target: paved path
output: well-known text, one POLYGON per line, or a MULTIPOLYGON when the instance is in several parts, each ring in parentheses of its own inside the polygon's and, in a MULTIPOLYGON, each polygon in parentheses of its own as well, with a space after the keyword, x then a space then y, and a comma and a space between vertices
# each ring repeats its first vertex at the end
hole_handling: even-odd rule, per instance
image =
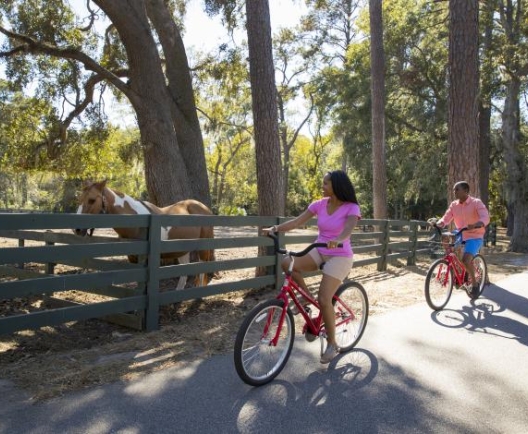
POLYGON ((371 318, 359 348, 336 358, 327 368, 318 363, 318 343, 307 344, 301 336, 296 340, 293 354, 286 368, 274 382, 259 388, 253 388, 241 382, 234 371, 231 355, 219 356, 192 364, 184 369, 168 369, 127 384, 118 383, 95 388, 36 404, 27 401, 25 394, 0 382, 0 433, 84 433, 279 433, 493 433, 524 434, 528 429, 528 272, 511 277, 487 288, 483 298, 472 304, 463 293, 457 292, 443 312, 433 314, 425 302, 371 318))

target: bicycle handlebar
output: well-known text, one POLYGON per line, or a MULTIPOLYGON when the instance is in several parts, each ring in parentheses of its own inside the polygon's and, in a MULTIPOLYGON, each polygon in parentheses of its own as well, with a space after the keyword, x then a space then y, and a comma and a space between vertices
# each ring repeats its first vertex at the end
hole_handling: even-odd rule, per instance
MULTIPOLYGON (((459 230, 448 233, 451 235, 454 235, 456 240, 459 236, 461 240, 462 234, 463 232, 469 228, 465 227, 464 227, 459 230)), ((432 225, 436 230, 437 233, 441 238, 442 234, 442 228, 440 227, 435 223, 432 225)), ((429 238, 429 241, 434 241, 435 237, 436 239, 436 234, 433 235, 433 236, 429 238)))
MULTIPOLYGON (((286 254, 290 256, 298 257, 306 255, 310 251, 315 248, 323 247, 321 248, 327 248, 327 243, 323 243, 319 242, 317 243, 313 243, 307 246, 304 250, 300 251, 289 251, 285 249, 280 249, 279 244, 278 238, 276 232, 269 232, 268 237, 272 238, 274 242, 275 251, 282 254, 286 254)), ((336 247, 343 247, 343 243, 339 243, 336 247)))

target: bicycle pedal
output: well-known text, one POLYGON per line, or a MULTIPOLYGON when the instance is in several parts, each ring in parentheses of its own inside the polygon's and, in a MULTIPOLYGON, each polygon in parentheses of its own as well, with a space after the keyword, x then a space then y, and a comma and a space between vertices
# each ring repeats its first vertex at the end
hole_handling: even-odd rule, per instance
POLYGON ((309 342, 313 342, 319 337, 309 332, 307 332, 304 334, 305 340, 309 342))

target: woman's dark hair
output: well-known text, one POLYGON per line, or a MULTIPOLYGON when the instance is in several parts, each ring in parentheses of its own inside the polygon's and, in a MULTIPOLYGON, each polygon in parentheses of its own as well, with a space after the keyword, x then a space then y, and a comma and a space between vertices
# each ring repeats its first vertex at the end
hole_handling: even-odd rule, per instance
POLYGON ((327 173, 330 179, 332 185, 332 189, 335 195, 340 201, 353 203, 358 204, 354 186, 345 171, 339 170, 335 170, 327 173))

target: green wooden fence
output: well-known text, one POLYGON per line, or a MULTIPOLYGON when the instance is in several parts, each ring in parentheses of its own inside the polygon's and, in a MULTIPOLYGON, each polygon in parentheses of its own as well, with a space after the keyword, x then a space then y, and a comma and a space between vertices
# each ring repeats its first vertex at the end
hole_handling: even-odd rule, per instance
MULTIPOLYGON (((272 240, 259 234, 258 228, 280 223, 284 218, 270 217, 183 216, 137 215, 17 214, 0 214, 0 238, 17 240, 16 246, 0 247, 0 300, 38 296, 50 302, 48 308, 21 314, 0 316, 0 334, 92 318, 106 318, 127 326, 148 330, 158 329, 159 306, 208 296, 275 285, 280 281, 279 257, 271 252, 266 255, 180 265, 160 266, 160 254, 166 252, 211 249, 231 249, 235 251, 248 247, 272 247, 272 240), (270 274, 232 282, 214 283, 201 287, 160 291, 160 280, 185 276, 239 269, 252 269, 266 266, 270 274), (161 240, 161 228, 168 226, 198 226, 210 225, 215 227, 216 239, 161 240), (98 235, 98 228, 137 227, 144 228, 145 238, 130 240, 98 235), (103 300, 87 304, 59 301, 53 294, 73 290, 104 296, 103 300), (73 228, 95 228, 95 236, 82 238, 73 234, 73 228), (138 255, 146 260, 134 265, 125 260, 125 255, 138 255), (70 271, 59 274, 53 272, 58 263, 67 267, 70 271), (244 232, 235 236, 229 236, 230 229, 244 232)), ((418 253, 429 251, 422 245, 428 234, 417 229, 424 222, 387 220, 362 220, 360 225, 351 237, 357 257, 354 267, 377 263, 379 271, 385 269, 388 262, 397 258, 406 258, 408 264, 413 264, 418 253)), ((297 235, 289 233, 280 235, 281 244, 289 245, 313 242, 314 235, 297 235)))

